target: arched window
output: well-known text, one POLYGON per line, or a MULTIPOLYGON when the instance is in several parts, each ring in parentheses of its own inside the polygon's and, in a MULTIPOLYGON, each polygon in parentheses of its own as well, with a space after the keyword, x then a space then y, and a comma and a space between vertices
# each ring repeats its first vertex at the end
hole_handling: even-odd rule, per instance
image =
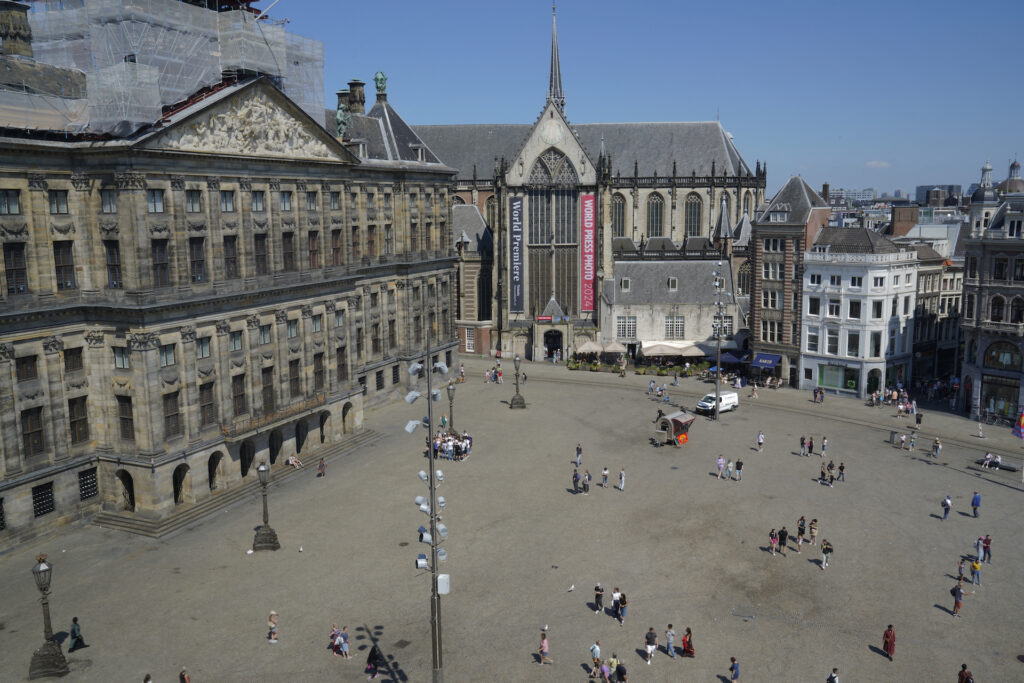
POLYGON ((1013 323, 1024 323, 1024 301, 1019 297, 1015 297, 1011 305, 1010 322, 1013 323))
POLYGON ((738 271, 737 286, 740 295, 749 295, 751 290, 751 281, 752 267, 749 261, 745 261, 740 267, 738 271))
POLYGON ((461 197, 457 195, 452 195, 452 206, 460 205, 465 205, 465 200, 461 197))
POLYGON ((743 212, 749 216, 751 215, 752 203, 752 196, 749 191, 745 193, 743 203, 743 212))
POLYGON ((1022 357, 1020 349, 1014 344, 1009 342, 997 342, 992 344, 986 349, 984 359, 984 367, 999 370, 1020 371, 1022 367, 1022 357))
POLYGON ((659 194, 651 194, 647 200, 647 237, 659 237, 663 235, 663 224, 664 202, 662 198, 659 194))
POLYGON ((1004 318, 1004 309, 1005 305, 1003 297, 997 295, 991 299, 989 315, 989 320, 993 322, 1002 322, 1004 318))
POLYGON ((624 236, 625 218, 625 199, 621 194, 615 193, 612 198, 612 207, 611 211, 612 225, 612 234, 615 238, 624 236))
POLYGON ((964 317, 968 320, 974 320, 974 308, 975 300, 973 295, 969 295, 965 297, 964 304, 964 317))
POLYGON ((497 198, 493 195, 486 200, 486 218, 488 225, 493 230, 497 229, 496 223, 497 221, 497 198))
POLYGON ((702 199, 695 193, 691 193, 687 198, 685 204, 684 221, 685 235, 688 237, 700 236, 702 232, 702 199))

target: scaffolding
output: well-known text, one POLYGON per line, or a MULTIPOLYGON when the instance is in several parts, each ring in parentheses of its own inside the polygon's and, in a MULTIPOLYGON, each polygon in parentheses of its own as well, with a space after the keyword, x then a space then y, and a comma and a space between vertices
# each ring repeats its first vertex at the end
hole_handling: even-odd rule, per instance
MULTIPOLYGON (((86 76, 87 115, 83 121, 81 106, 64 108, 72 113, 58 130, 81 131, 126 135, 161 118, 163 108, 184 101, 197 92, 220 83, 223 79, 264 73, 306 112, 320 120, 324 110, 323 81, 324 43, 287 32, 282 25, 258 19, 247 6, 220 12, 178 0, 31 0, 31 10, 28 15, 33 35, 32 46, 36 62, 83 71, 86 76)), ((51 131, 54 116, 44 123, 51 131)))

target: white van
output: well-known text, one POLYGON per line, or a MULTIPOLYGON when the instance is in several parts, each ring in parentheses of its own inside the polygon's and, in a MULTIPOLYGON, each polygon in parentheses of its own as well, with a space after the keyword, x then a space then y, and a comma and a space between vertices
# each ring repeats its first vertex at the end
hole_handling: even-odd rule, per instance
MULTIPOLYGON (((739 402, 738 393, 733 391, 724 391, 720 393, 719 413, 737 409, 739 402)), ((696 407, 697 411, 704 412, 713 413, 715 408, 715 393, 709 393, 697 402, 696 407)))

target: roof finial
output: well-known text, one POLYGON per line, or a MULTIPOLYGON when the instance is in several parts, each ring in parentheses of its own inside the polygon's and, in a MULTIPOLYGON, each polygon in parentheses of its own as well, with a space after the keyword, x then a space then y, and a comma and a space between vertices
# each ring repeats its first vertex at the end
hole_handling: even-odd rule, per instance
POLYGON ((552 9, 552 33, 551 58, 549 80, 549 89, 546 102, 555 104, 558 108, 560 112, 564 113, 565 98, 562 87, 555 15, 555 5, 553 2, 552 9))

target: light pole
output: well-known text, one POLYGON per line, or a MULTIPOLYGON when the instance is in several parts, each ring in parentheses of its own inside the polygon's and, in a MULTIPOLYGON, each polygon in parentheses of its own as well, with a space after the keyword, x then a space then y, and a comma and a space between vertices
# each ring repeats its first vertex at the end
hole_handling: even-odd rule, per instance
POLYGON ((454 400, 456 389, 455 382, 450 380, 446 388, 450 408, 449 411, 449 426, 448 431, 450 435, 458 436, 458 433, 454 425, 454 400))
POLYGON ((48 598, 52 571, 52 565, 46 562, 47 555, 41 554, 36 557, 36 565, 31 569, 33 578, 41 594, 41 600, 44 624, 44 644, 33 653, 30 666, 29 679, 35 679, 49 677, 60 677, 69 673, 68 666, 59 644, 54 641, 51 623, 48 598))
MULTIPOLYGON (((441 608, 441 602, 438 587, 437 519, 436 490, 436 473, 435 468, 436 454, 433 444, 433 399, 432 380, 433 368, 428 347, 428 353, 424 363, 427 365, 428 427, 429 491, 430 542, 431 550, 430 564, 431 578, 431 634, 432 656, 432 679, 434 683, 443 683, 443 662, 441 608)), ((449 395, 453 400, 454 394, 454 387, 451 387, 449 395)))
POLYGON ((257 472, 262 491, 263 513, 263 525, 257 528, 253 545, 253 550, 257 551, 262 550, 278 550, 280 546, 276 532, 269 526, 269 522, 267 500, 267 489, 270 478, 270 468, 264 460, 257 468, 257 472))
POLYGON ((716 396, 714 418, 717 421, 720 417, 721 351, 721 347, 722 329, 724 320, 723 316, 724 314, 723 310, 724 306, 722 299, 724 280, 720 271, 722 264, 721 260, 717 263, 719 270, 713 271, 715 292, 715 303, 717 311, 716 319, 714 326, 717 343, 716 374, 716 396))
POLYGON ((516 355, 514 359, 514 365, 515 371, 514 375, 515 379, 515 388, 516 392, 510 403, 510 408, 515 409, 525 409, 526 407, 525 399, 520 392, 519 387, 519 381, 521 362, 520 356, 516 355))

